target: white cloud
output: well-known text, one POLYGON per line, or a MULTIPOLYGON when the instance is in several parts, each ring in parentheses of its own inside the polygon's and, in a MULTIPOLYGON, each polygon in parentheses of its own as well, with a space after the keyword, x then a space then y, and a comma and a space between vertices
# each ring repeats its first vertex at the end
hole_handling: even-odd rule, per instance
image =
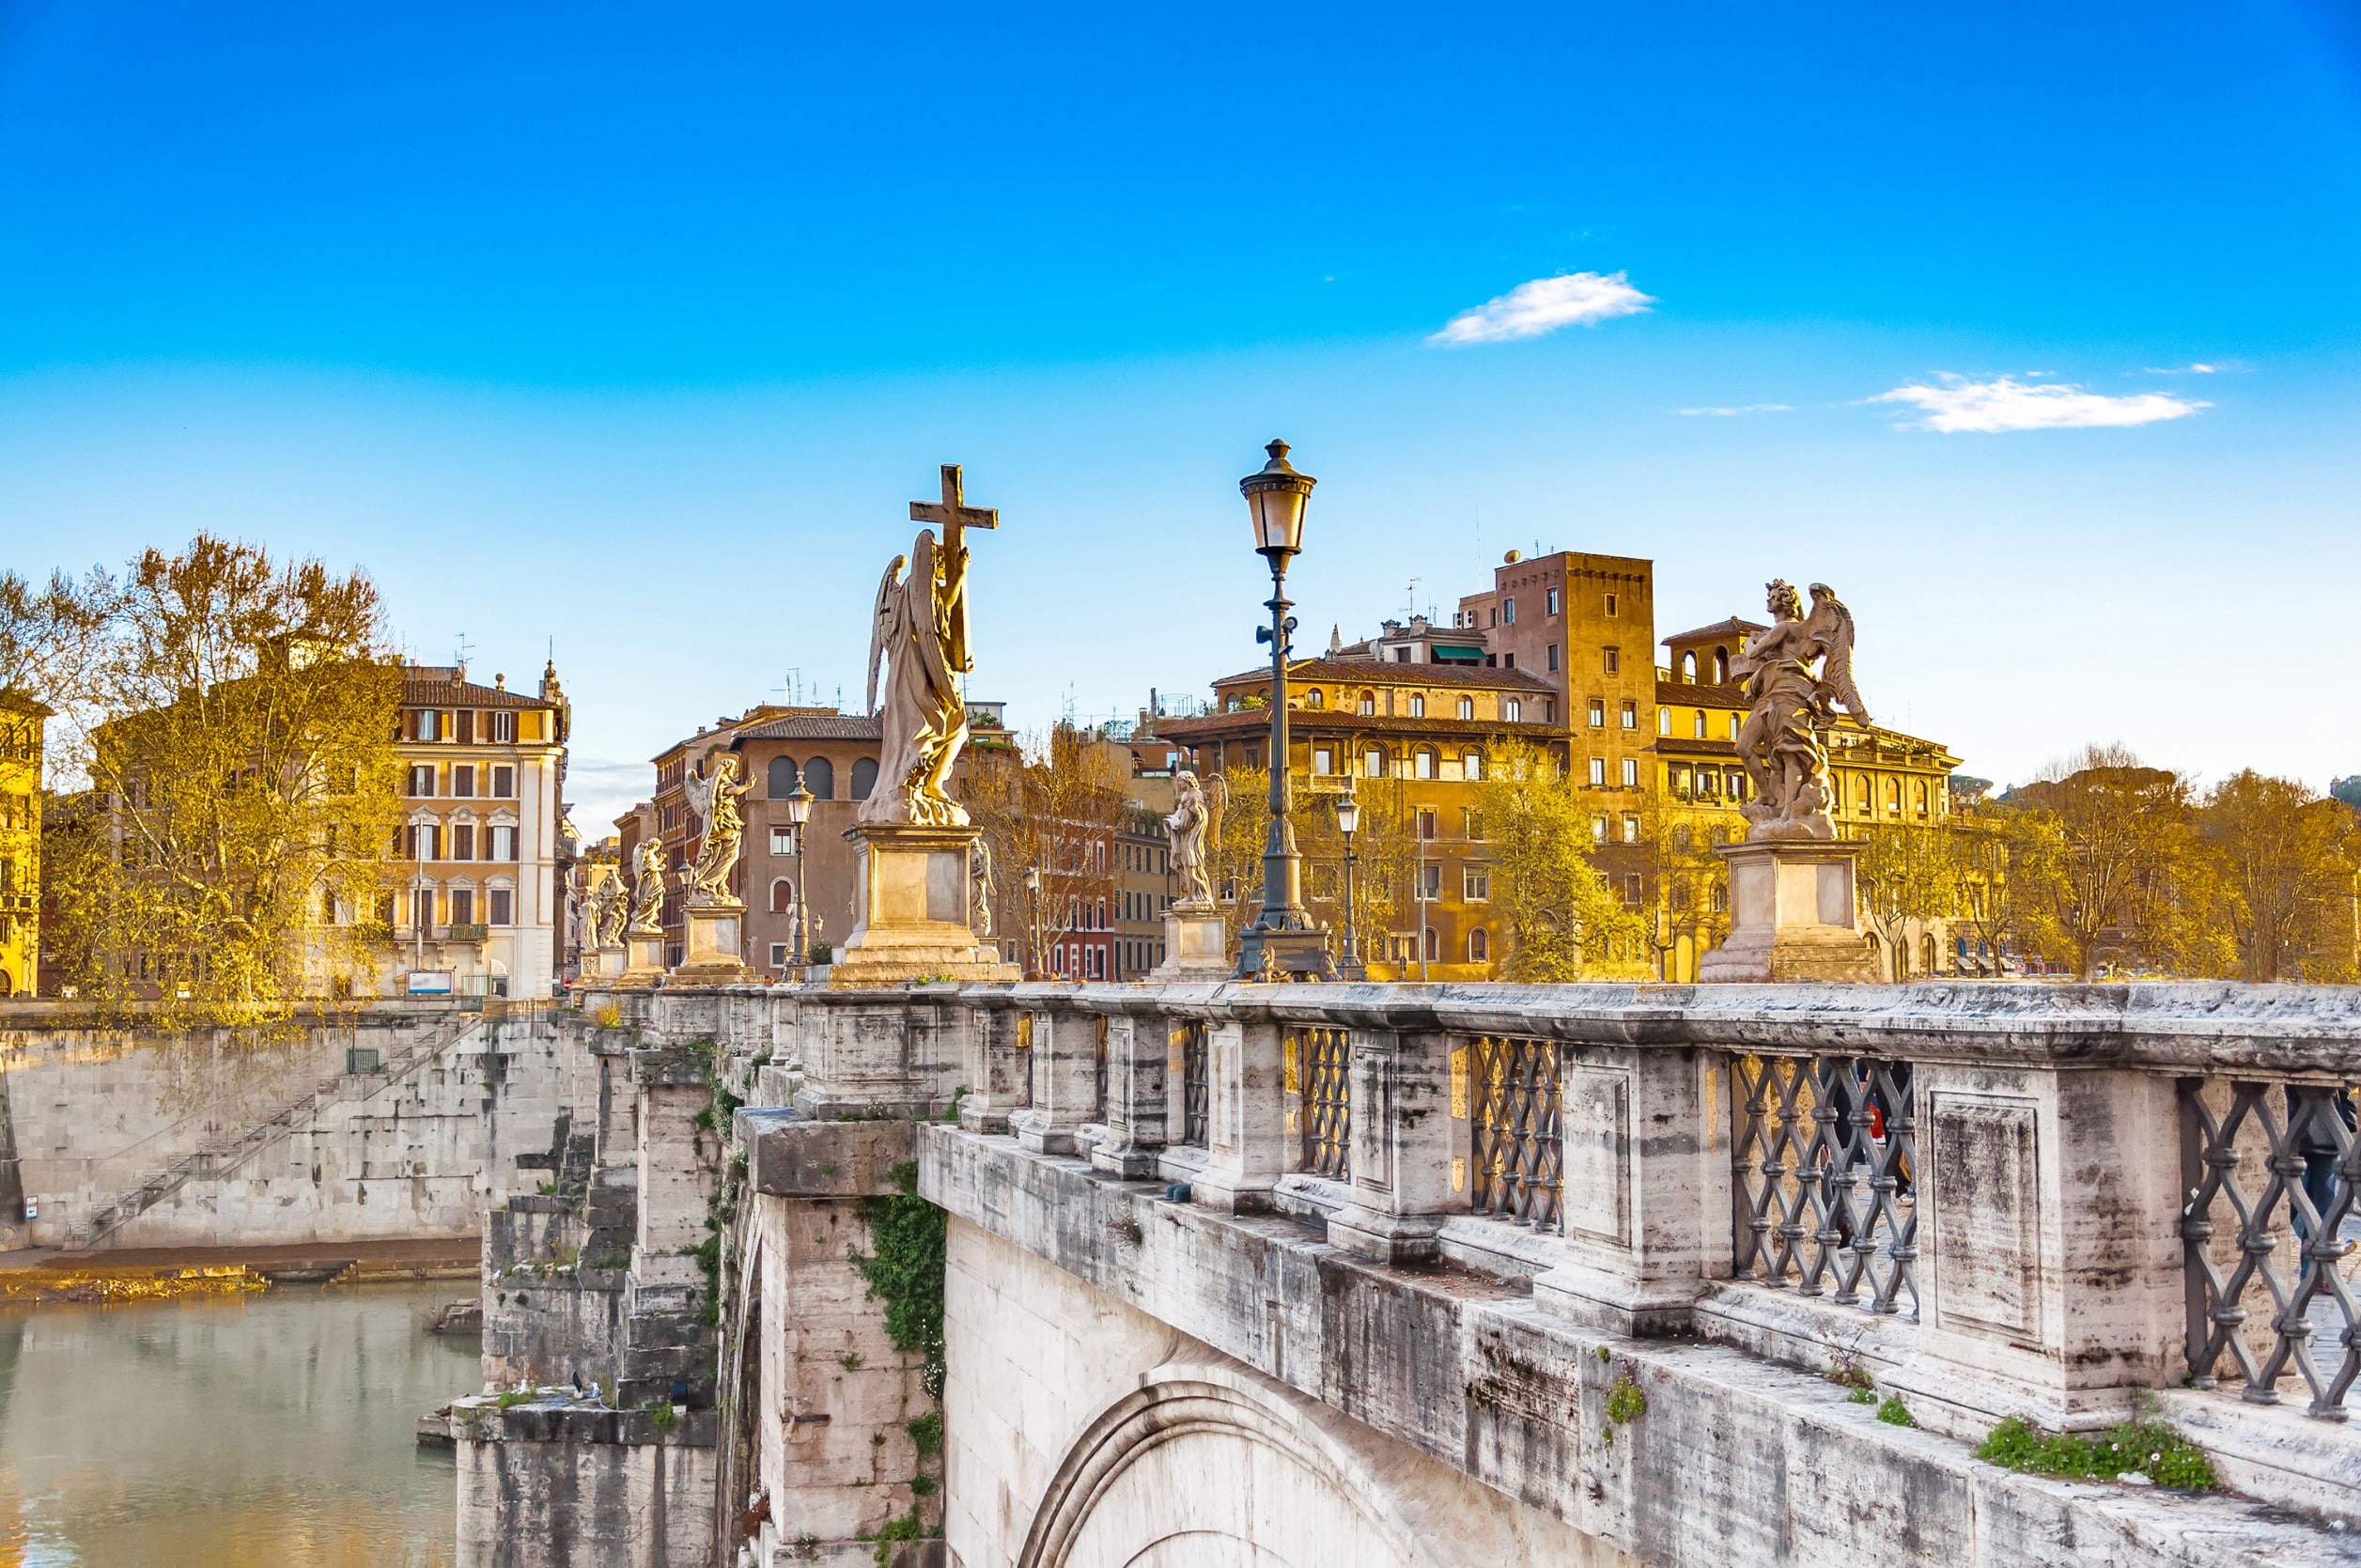
POLYGON ((1685 416, 1734 417, 1756 412, 1793 411, 1793 406, 1774 403, 1759 403, 1741 406, 1713 406, 1684 408, 1673 411, 1677 414, 1685 416))
POLYGON ((1427 339, 1430 343, 1452 346, 1496 342, 1541 335, 1570 325, 1588 325, 1617 317, 1648 312, 1654 300, 1629 285, 1625 272, 1608 274, 1587 272, 1532 280, 1474 309, 1462 313, 1427 339))
POLYGON ((2162 393, 2113 396, 2092 393, 2072 383, 2027 384, 2009 376, 1980 381, 1947 373, 1936 378, 1937 384, 1912 383, 1868 398, 1871 403, 1904 403, 1920 410, 1924 416, 1910 427, 1943 433, 1990 433, 2053 428, 2133 427, 2187 416, 2212 404, 2162 393))
POLYGON ((2171 375, 2209 375, 2217 373, 2218 366, 2212 364, 2198 362, 2179 367, 2147 367, 2145 374, 2163 376, 2171 375))

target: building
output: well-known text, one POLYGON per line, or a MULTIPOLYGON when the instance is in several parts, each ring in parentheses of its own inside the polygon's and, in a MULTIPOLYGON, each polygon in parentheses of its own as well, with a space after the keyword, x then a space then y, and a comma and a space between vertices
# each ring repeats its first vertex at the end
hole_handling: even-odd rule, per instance
MULTIPOLYGON (((1488 911, 1491 862, 1476 797, 1485 746, 1514 737, 1545 748, 1564 763, 1569 738, 1560 691, 1542 676, 1498 661, 1432 657, 1437 646, 1472 646, 1405 629, 1290 667, 1290 761, 1302 786, 1295 800, 1299 841, 1307 847, 1305 893, 1317 921, 1338 937, 1343 929, 1342 865, 1328 803, 1350 787, 1361 801, 1363 822, 1355 846, 1363 872, 1392 896, 1384 929, 1357 933, 1373 978, 1497 979, 1504 954, 1504 935, 1488 911)), ((1201 775, 1266 765, 1270 674, 1261 669, 1215 681, 1215 711, 1202 717, 1164 721, 1157 735, 1188 748, 1201 775)), ((1216 889, 1236 930, 1259 903, 1259 867, 1246 866, 1216 889)))
MULTIPOLYGON (((1733 618, 1666 638, 1670 663, 1655 670, 1656 731, 1650 780, 1660 802, 1644 832, 1660 871, 1654 898, 1661 972, 1668 981, 1693 981, 1700 956, 1716 945, 1728 928, 1726 864, 1714 849, 1744 837, 1748 825, 1740 811, 1749 787, 1735 745, 1748 707, 1743 682, 1732 679, 1732 662, 1760 624, 1733 618)), ((1945 828, 1951 821, 1950 777, 1961 761, 1937 743, 1840 715, 1828 737, 1833 817, 1840 837, 1863 838, 1872 827, 1945 828)), ((1937 916, 1904 921, 1891 941, 1879 935, 1881 957, 1896 979, 1952 971, 1956 959, 1945 919, 1937 916)))
POLYGON ((24 693, 12 689, 0 691, 0 998, 35 992, 39 983, 42 790, 45 722, 54 711, 24 693))
POLYGON ((503 675, 489 687, 467 681, 464 666, 406 666, 398 747, 404 772, 404 799, 395 873, 398 890, 389 897, 394 953, 381 988, 531 998, 549 995, 559 960, 559 938, 570 912, 558 839, 570 708, 551 663, 533 694, 508 691, 503 675))

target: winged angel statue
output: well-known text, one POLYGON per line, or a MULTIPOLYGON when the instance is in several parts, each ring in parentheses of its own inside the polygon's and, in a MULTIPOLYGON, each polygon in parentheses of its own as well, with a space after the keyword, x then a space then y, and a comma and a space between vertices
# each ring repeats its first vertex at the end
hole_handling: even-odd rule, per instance
POLYGON ((751 786, 738 779, 739 759, 735 753, 714 750, 702 776, 691 772, 682 783, 691 807, 702 823, 699 855, 687 875, 691 890, 713 902, 730 902, 730 877, 739 856, 744 822, 738 801, 751 786))
POLYGON ((1226 781, 1216 773, 1201 786, 1195 772, 1183 769, 1176 777, 1176 810, 1165 818, 1172 871, 1179 879, 1183 894, 1173 907, 1188 912, 1204 912, 1216 907, 1210 880, 1207 845, 1209 838, 1218 842, 1220 819, 1226 800, 1226 781))
POLYGON ((1767 607, 1775 624, 1750 636, 1732 668, 1744 681, 1750 709, 1737 738, 1737 751, 1750 781, 1752 798, 1740 808, 1750 823, 1749 840, 1834 838, 1829 809, 1834 801, 1825 737, 1839 706, 1862 725, 1872 722, 1853 675, 1855 625, 1850 612, 1826 584, 1811 583, 1812 608, 1806 616, 1794 586, 1782 580, 1768 583, 1767 607))
POLYGON ((868 664, 868 708, 881 720, 881 763, 877 786, 855 813, 858 823, 949 827, 967 825, 967 811, 946 795, 943 785, 969 735, 965 706, 955 676, 970 670, 966 607, 967 547, 956 539, 940 548, 932 530, 920 530, 909 558, 896 556, 887 568, 878 591, 868 664), (887 665, 880 704, 879 659, 887 665))

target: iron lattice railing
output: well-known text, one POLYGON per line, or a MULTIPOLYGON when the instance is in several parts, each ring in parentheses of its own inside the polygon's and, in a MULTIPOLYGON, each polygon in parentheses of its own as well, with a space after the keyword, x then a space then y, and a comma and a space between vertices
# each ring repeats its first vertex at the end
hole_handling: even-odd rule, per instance
POLYGON ((1739 1277, 1812 1296, 1830 1294, 1834 1302, 1918 1316, 1915 1111, 1910 1063, 1861 1058, 1747 1056, 1735 1062, 1732 1141, 1735 1271, 1739 1277))
POLYGON ((2191 1079, 2180 1083, 2185 1204, 2181 1223, 2187 1299, 2187 1361, 2198 1387, 2215 1387, 2226 1356, 2247 1401, 2276 1403, 2279 1383, 2291 1374, 2301 1377, 2310 1392, 2309 1415, 2344 1420, 2347 1394, 2361 1371, 2361 1319, 2346 1271, 2361 1150, 2353 1134, 2354 1100, 2351 1085, 2191 1079), (2269 1313, 2248 1322, 2247 1301, 2269 1313), (2216 1213, 2228 1221, 2217 1235, 2216 1213))
POLYGON ((1188 1146, 1207 1147, 1209 1141, 1209 1078, 1207 1029, 1204 1021, 1193 1019, 1180 1022, 1182 1128, 1181 1143, 1188 1146))
POLYGON ((1038 1105, 1042 1099, 1034 1080, 1033 1025, 1035 1017, 1030 1013, 1020 1013, 1016 1017, 1015 1032, 1017 1080, 1022 1086, 1022 1105, 1028 1107, 1038 1105))
POLYGON ((1545 1231, 1561 1229, 1562 1147, 1560 1051, 1556 1042, 1528 1038, 1484 1036, 1473 1041, 1476 1100, 1472 1109, 1473 1212, 1516 1220, 1545 1231))
POLYGON ((1349 1032, 1341 1028, 1311 1027, 1291 1031, 1287 1042, 1300 1064, 1300 1097, 1302 1138, 1302 1169, 1311 1173, 1339 1181, 1351 1179, 1351 1111, 1349 1094, 1349 1032))

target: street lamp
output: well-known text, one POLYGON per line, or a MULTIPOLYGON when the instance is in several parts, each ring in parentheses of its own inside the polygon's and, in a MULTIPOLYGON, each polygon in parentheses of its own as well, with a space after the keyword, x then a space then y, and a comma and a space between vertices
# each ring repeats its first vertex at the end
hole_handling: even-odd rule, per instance
POLYGON ((1347 790, 1334 803, 1335 818, 1344 839, 1344 893, 1345 924, 1339 967, 1341 975, 1346 979, 1366 979, 1366 968, 1358 951, 1354 874, 1357 858, 1354 847, 1354 836, 1357 829, 1359 809, 1354 788, 1348 781, 1347 790))
POLYGON ((1283 594, 1287 561, 1300 550, 1306 505, 1316 480, 1295 470, 1287 461, 1288 443, 1275 440, 1266 446, 1270 459, 1261 471, 1239 481, 1252 521, 1256 549, 1269 563, 1273 582, 1270 627, 1258 629, 1257 639, 1271 644, 1269 826, 1264 858, 1264 897, 1256 923, 1242 935, 1238 974, 1243 978, 1334 977, 1323 933, 1312 921, 1301 897, 1301 863, 1289 816, 1290 774, 1288 750, 1287 659, 1294 621, 1286 613, 1293 606, 1283 594))
POLYGON ((806 912, 808 908, 808 870, 806 862, 804 828, 809 818, 814 797, 805 785, 799 771, 795 785, 783 799, 793 837, 797 867, 790 955, 793 968, 807 967, 811 935, 807 929, 806 912))

